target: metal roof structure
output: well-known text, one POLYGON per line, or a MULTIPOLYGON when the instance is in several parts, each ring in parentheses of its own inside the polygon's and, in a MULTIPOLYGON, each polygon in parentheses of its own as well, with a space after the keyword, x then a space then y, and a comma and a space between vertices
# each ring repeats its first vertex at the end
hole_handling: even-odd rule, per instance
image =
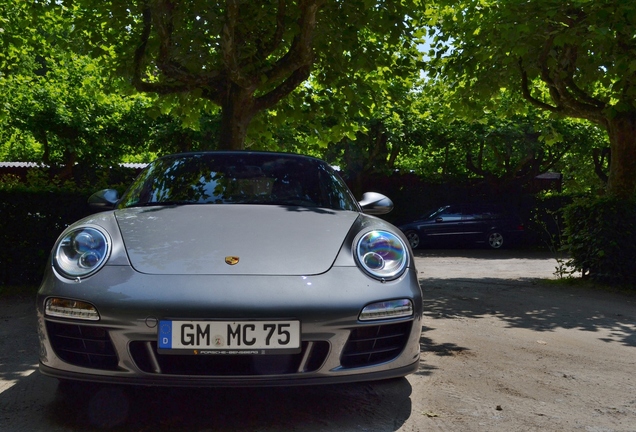
POLYGON ((46 165, 33 162, 0 162, 0 168, 31 168, 46 167, 46 165))
MULTIPOLYGON (((29 162, 0 162, 0 168, 46 168, 49 166, 43 163, 29 162)), ((145 163, 122 163, 118 165, 124 168, 141 169, 145 168, 149 164, 145 163)))

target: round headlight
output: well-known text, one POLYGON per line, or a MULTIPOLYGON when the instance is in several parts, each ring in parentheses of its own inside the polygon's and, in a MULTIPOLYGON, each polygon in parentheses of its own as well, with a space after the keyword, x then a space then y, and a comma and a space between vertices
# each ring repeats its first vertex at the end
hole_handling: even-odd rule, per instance
POLYGON ((357 261, 362 269, 370 275, 379 279, 393 279, 399 277, 405 269, 408 263, 408 249, 402 240, 395 234, 385 231, 376 230, 364 234, 358 241, 356 248, 356 255, 357 261))
POLYGON ((65 276, 70 278, 85 277, 90 275, 99 270, 106 261, 110 252, 110 242, 108 236, 99 229, 91 227, 82 227, 73 230, 65 234, 59 241, 55 249, 55 253, 53 259, 53 263, 56 269, 65 276))

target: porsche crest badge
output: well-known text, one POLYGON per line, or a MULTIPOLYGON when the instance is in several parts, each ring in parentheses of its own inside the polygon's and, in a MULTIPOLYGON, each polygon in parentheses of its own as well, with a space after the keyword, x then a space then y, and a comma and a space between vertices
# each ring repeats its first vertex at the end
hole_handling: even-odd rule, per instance
POLYGON ((225 259, 225 263, 229 265, 236 265, 239 261, 239 257, 237 256, 226 256, 225 259))

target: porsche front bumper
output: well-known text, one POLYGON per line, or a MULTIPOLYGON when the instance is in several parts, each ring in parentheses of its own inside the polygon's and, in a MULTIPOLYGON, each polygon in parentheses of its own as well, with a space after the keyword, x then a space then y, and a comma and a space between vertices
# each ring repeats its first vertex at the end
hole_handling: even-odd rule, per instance
POLYGON ((60 278, 51 268, 47 271, 37 298, 40 344, 40 369, 43 374, 65 379, 145 385, 188 386, 260 386, 322 384, 374 380, 403 376, 416 371, 419 367, 422 297, 414 269, 410 269, 399 279, 382 283, 368 277, 356 267, 333 267, 325 274, 309 276, 193 276, 149 275, 138 273, 128 266, 106 266, 100 272, 81 283, 60 278), (164 319, 195 320, 269 320, 294 319, 301 323, 301 352, 290 354, 165 355, 157 351, 158 322, 164 319), (100 315, 98 321, 50 316, 45 313, 45 302, 52 297, 78 300, 94 305, 100 315), (413 316, 359 321, 360 311, 367 305, 395 299, 409 299, 413 305, 413 316))

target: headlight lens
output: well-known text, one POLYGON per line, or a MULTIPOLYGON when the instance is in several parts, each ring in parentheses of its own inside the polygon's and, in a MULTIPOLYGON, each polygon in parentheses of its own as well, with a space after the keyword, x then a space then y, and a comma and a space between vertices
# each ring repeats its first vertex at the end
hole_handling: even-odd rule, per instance
POLYGON ((56 269, 65 276, 72 278, 83 277, 89 276, 99 270, 108 258, 110 251, 110 242, 108 236, 102 231, 92 227, 81 227, 68 232, 64 237, 59 240, 56 248, 53 262, 56 269))
POLYGON ((408 250, 406 246, 398 236, 387 231, 374 230, 365 234, 359 239, 356 249, 356 255, 357 261, 363 270, 373 277, 384 280, 397 278, 402 274, 408 263, 408 250))

